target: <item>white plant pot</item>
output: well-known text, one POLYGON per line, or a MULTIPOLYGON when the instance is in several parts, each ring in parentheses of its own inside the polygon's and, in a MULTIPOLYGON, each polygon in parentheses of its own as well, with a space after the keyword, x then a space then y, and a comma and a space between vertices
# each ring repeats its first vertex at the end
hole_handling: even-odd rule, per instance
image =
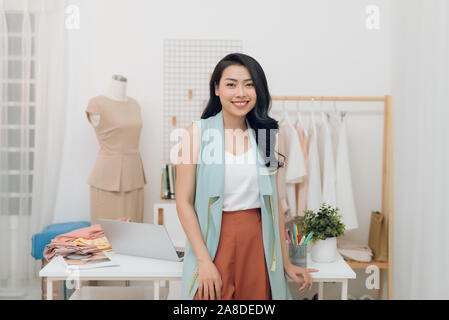
POLYGON ((314 262, 323 263, 329 263, 335 261, 337 256, 337 237, 332 237, 334 238, 329 238, 325 240, 317 240, 315 244, 311 247, 311 257, 314 262))

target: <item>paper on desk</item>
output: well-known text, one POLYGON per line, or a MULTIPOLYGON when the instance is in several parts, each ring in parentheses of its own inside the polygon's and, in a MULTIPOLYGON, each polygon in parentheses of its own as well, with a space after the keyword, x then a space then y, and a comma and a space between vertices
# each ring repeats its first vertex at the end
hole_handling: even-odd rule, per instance
POLYGON ((107 261, 88 261, 82 264, 72 264, 68 263, 64 257, 60 256, 57 258, 60 258, 63 262, 66 268, 66 270, 83 270, 94 269, 99 268, 114 267, 120 266, 112 257, 108 252, 103 252, 104 256, 106 257, 107 261))

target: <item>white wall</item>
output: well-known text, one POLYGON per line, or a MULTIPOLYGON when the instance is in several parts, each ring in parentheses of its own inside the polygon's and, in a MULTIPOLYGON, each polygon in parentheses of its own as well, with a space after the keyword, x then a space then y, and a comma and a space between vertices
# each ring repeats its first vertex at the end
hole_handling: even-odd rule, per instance
POLYGON ((394 153, 394 190, 393 259, 394 299, 449 299, 449 258, 447 246, 449 242, 449 206, 447 199, 449 192, 449 127, 447 123, 449 116, 449 58, 449 2, 444 0, 420 1, 399 0, 394 2, 393 9, 394 22, 393 43, 393 76, 392 89, 393 93, 394 153))
MULTIPOLYGON (((140 145, 148 182, 145 188, 145 222, 152 222, 152 205, 159 196, 162 158, 163 39, 171 38, 186 39, 230 39, 243 40, 244 52, 258 60, 266 72, 271 95, 327 95, 350 96, 381 96, 391 93, 391 58, 390 1, 359 0, 279 1, 211 1, 79 0, 69 2, 79 6, 81 17, 80 30, 69 31, 69 86, 66 137, 56 211, 55 222, 81 220, 89 220, 89 187, 86 183, 98 151, 98 145, 93 129, 87 121, 84 111, 88 100, 103 92, 112 74, 124 74, 128 79, 128 95, 140 101, 143 117, 143 128, 140 145), (364 24, 368 14, 364 11, 368 5, 378 5, 380 12, 380 30, 368 30, 364 24)), ((354 114, 349 114, 348 125, 350 156, 356 200, 361 228, 348 233, 347 238, 367 243, 370 210, 381 210, 382 113, 354 114)), ((367 104, 360 104, 361 109, 367 104)))

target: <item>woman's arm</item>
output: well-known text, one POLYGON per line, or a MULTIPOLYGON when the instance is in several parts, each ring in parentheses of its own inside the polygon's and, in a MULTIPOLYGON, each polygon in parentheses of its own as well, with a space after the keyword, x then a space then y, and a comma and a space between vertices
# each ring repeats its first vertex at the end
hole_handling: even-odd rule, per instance
POLYGON ((285 229, 284 212, 281 203, 279 194, 278 181, 278 173, 279 169, 276 172, 276 184, 278 209, 278 213, 279 231, 281 243, 281 247, 283 262, 284 267, 290 264, 291 263, 289 257, 287 249, 285 234, 285 229))
POLYGON ((178 155, 178 159, 176 169, 176 184, 175 188, 176 200, 176 207, 179 219, 190 244, 197 258, 199 271, 198 274, 198 286, 199 298, 212 299, 221 299, 221 277, 210 256, 205 243, 203 239, 197 216, 195 212, 194 205, 196 177, 196 168, 199 152, 199 145, 200 137, 198 125, 194 124, 188 127, 181 141, 181 146, 178 155))
POLYGON ((186 131, 182 138, 180 148, 178 154, 178 162, 176 166, 176 183, 175 187, 176 201, 176 207, 179 219, 198 261, 211 261, 211 259, 204 242, 202 236, 197 216, 194 210, 195 185, 196 181, 196 167, 199 151, 199 144, 193 141, 199 141, 199 131, 197 126, 193 123, 186 131))
MULTIPOLYGON (((294 281, 298 284, 299 291, 303 291, 307 288, 310 292, 312 284, 312 276, 307 272, 317 272, 317 269, 306 269, 295 265, 291 263, 289 257, 287 249, 285 228, 284 213, 280 199, 279 195, 278 180, 278 175, 279 169, 276 172, 276 185, 278 209, 278 218, 280 239, 281 247, 284 269, 285 273, 294 281), (302 276, 303 282, 298 278, 298 274, 302 276)), ((276 147, 278 144, 278 135, 276 135, 276 147)), ((274 150, 278 150, 277 146, 274 150)), ((277 153, 276 155, 279 161, 277 153)))
MULTIPOLYGON (((278 217, 279 231, 281 243, 281 247, 283 262, 284 267, 290 264, 285 238, 285 228, 284 215, 284 211, 282 207, 279 194, 279 190, 278 175, 279 169, 275 172, 277 198, 278 210, 278 217)), ((281 153, 285 150, 279 150, 279 130, 275 136, 275 148, 274 146, 276 161, 280 161, 278 149, 281 153)))

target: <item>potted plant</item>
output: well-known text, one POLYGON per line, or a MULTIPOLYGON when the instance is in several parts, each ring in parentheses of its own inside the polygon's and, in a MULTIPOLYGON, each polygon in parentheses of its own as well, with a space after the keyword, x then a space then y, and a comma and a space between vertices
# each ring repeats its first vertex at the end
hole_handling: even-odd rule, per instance
POLYGON ((339 208, 330 206, 325 203, 324 202, 316 213, 310 210, 303 211, 305 214, 302 223, 302 231, 304 235, 311 234, 309 233, 314 232, 310 240, 312 244, 311 253, 311 257, 313 261, 322 263, 335 261, 337 254, 337 243, 336 238, 344 235, 345 227, 344 223, 341 221, 341 217, 338 213, 339 208))

